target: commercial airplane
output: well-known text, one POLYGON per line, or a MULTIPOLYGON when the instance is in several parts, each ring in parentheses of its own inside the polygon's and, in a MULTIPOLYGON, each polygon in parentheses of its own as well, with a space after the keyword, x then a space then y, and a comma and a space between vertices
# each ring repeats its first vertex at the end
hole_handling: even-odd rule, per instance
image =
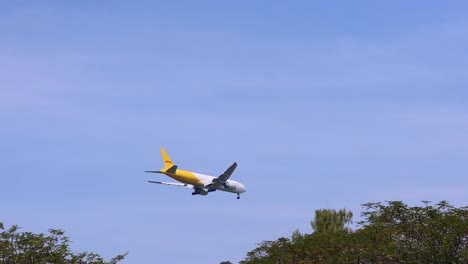
POLYGON ((237 166, 235 161, 224 173, 217 177, 210 176, 206 175, 178 169, 178 166, 174 165, 164 148, 161 148, 161 152, 165 168, 158 171, 144 171, 150 173, 159 173, 164 174, 180 182, 181 183, 173 182, 166 182, 152 181, 148 180, 148 182, 176 186, 182 186, 194 190, 191 195, 206 195, 210 192, 218 190, 234 193, 237 193, 237 199, 240 199, 240 193, 244 193, 247 189, 240 183, 229 179, 229 178, 237 166))

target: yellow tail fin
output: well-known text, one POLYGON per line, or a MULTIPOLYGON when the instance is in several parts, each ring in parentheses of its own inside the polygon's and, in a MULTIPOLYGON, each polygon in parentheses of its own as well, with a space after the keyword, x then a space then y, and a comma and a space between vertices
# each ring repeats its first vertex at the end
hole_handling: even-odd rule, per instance
POLYGON ((160 148, 165 168, 166 169, 168 169, 174 166, 174 165, 168 154, 166 152, 164 148, 160 148))

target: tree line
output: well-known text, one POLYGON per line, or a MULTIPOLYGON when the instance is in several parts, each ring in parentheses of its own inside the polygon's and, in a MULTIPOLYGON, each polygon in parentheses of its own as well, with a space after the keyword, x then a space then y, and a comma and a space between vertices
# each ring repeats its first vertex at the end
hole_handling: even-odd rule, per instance
POLYGON ((364 210, 361 214, 363 220, 359 222, 356 231, 348 227, 352 222, 352 213, 346 210, 333 210, 323 209, 315 211, 315 218, 310 222, 314 232, 307 234, 301 234, 298 230, 294 231, 291 237, 282 237, 274 241, 262 241, 256 248, 249 252, 244 260, 239 264, 267 264, 271 263, 284 264, 337 263, 468 263, 468 207, 457 208, 445 201, 432 205, 428 202, 423 202, 423 206, 410 206, 400 201, 391 201, 384 203, 368 203, 363 205, 364 210))
MULTIPOLYGON (((423 206, 410 206, 400 201, 392 201, 384 203, 368 203, 363 205, 362 220, 358 222, 358 229, 351 230, 353 213, 344 209, 340 210, 321 209, 315 211, 315 216, 311 223, 313 233, 303 234, 297 230, 289 237, 282 237, 272 241, 262 241, 256 248, 249 252, 240 264, 271 264, 350 263, 362 264, 373 263, 468 263, 468 207, 457 208, 445 201, 432 205, 425 201, 423 206)), ((50 263, 73 264, 115 264, 124 259, 127 253, 118 255, 107 261, 99 255, 93 252, 73 253, 70 248, 70 239, 62 230, 50 229, 47 234, 40 233, 24 232, 16 225, 6 228, 0 221, 0 264, 43 264, 50 263)), ((225 261, 221 263, 227 264, 232 262, 225 261)))
POLYGON ((70 248, 70 238, 64 235, 64 231, 57 229, 50 229, 47 234, 37 234, 30 232, 23 232, 18 226, 14 225, 9 228, 5 229, 4 224, 0 221, 0 263, 3 264, 76 264, 115 264, 124 258, 127 253, 118 255, 106 262, 100 255, 92 252, 73 253, 70 248))

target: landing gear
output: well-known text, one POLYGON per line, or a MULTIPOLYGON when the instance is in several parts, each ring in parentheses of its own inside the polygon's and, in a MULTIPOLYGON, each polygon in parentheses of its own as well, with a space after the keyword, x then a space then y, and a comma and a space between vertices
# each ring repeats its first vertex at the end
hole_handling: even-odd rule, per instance
POLYGON ((241 194, 237 193, 237 199, 240 199, 240 195, 241 194))

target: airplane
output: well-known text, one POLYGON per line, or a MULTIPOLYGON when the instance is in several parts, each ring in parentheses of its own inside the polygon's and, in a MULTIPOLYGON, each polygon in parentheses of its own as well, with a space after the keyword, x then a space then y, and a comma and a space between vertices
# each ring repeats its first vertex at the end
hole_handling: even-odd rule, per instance
POLYGON ((240 193, 246 192, 244 185, 236 181, 229 180, 229 178, 236 168, 238 163, 234 162, 223 174, 217 177, 202 174, 178 169, 178 166, 174 165, 164 148, 160 149, 165 168, 158 171, 144 171, 148 173, 159 173, 164 174, 178 181, 179 182, 165 182, 146 180, 150 183, 160 184, 185 187, 194 190, 191 195, 206 195, 210 192, 218 190, 237 194, 237 199, 240 199, 240 193))

